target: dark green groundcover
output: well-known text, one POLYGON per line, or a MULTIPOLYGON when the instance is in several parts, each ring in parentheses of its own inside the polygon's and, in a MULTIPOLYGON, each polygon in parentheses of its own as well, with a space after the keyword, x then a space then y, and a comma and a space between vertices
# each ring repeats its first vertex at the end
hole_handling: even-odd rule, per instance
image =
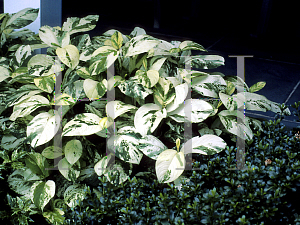
MULTIPOLYGON (((184 175, 191 180, 183 184, 180 191, 172 184, 159 184, 155 178, 155 172, 150 170, 148 174, 133 177, 120 188, 113 190, 110 183, 104 177, 100 179, 96 177, 89 181, 89 187, 86 191, 87 194, 84 201, 74 208, 61 208, 65 215, 59 218, 64 220, 64 224, 172 224, 300 224, 300 207, 298 203, 300 198, 300 154, 300 137, 294 135, 300 130, 300 126, 288 131, 281 122, 284 117, 277 115, 274 121, 263 121, 263 132, 256 131, 252 142, 247 142, 245 156, 246 166, 251 170, 227 170, 236 167, 236 150, 233 143, 229 143, 225 151, 211 156, 193 155, 193 168, 200 168, 200 170, 193 171, 189 170, 184 171, 184 175)), ((16 201, 16 196, 8 187, 6 181, 2 178, 0 199, 2 200, 0 217, 3 224, 26 224, 31 218, 34 222, 28 224, 50 224, 40 215, 34 215, 30 216, 20 209, 23 203, 16 201)), ((147 168, 155 168, 145 160, 141 167, 135 170, 136 175, 140 171, 147 171, 147 168)), ((2 176, 5 177, 5 171, 2 171, 2 176)))

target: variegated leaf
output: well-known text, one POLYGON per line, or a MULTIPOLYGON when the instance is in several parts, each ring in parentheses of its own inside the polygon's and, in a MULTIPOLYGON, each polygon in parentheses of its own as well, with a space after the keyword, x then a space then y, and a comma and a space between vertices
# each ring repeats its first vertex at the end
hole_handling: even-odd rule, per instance
POLYGON ((56 49, 56 53, 59 58, 64 64, 73 69, 75 69, 79 62, 79 52, 76 46, 72 45, 68 45, 62 48, 58 48, 56 49))
POLYGON ((166 60, 168 58, 164 57, 156 56, 157 57, 152 57, 150 61, 149 71, 150 70, 154 70, 159 71, 166 60))
POLYGON ((80 173, 80 163, 81 162, 77 161, 73 164, 71 164, 66 160, 68 159, 64 158, 60 160, 58 164, 58 168, 61 174, 69 181, 74 181, 79 177, 80 173))
POLYGON ((168 149, 159 139, 152 135, 147 135, 140 139, 139 140, 139 144, 138 149, 144 153, 147 156, 155 160, 157 160, 159 154, 168 149))
POLYGON ((198 123, 203 121, 210 116, 210 114, 214 112, 214 110, 212 106, 207 102, 203 100, 195 99, 188 99, 176 109, 176 110, 169 113, 168 116, 175 120, 176 122, 181 123, 188 121, 190 121, 193 123, 198 123), (191 120, 188 120, 187 114, 186 116, 185 113, 185 107, 190 107, 191 111, 191 120))
POLYGON ((179 48, 183 51, 191 50, 206 51, 204 47, 201 45, 192 41, 182 41, 184 42, 180 43, 179 48))
POLYGON ((7 181, 10 188, 18 194, 28 196, 30 196, 30 189, 34 182, 41 179, 42 178, 32 173, 32 172, 28 167, 26 170, 20 169, 15 170, 8 178, 7 181), (30 175, 30 177, 27 176, 30 175))
POLYGON ((129 111, 134 111, 138 108, 132 105, 126 104, 120 101, 116 100, 115 101, 111 101, 107 103, 106 108, 106 112, 108 116, 114 119, 115 119, 119 116, 129 111))
POLYGON ((51 180, 46 181, 48 182, 39 181, 35 182, 31 188, 32 195, 32 200, 36 207, 37 207, 43 211, 44 208, 50 200, 50 199, 54 197, 55 193, 55 182, 51 180))
POLYGON ((195 56, 191 56, 191 58, 190 59, 186 59, 185 62, 187 64, 191 63, 191 65, 193 68, 202 69, 213 69, 223 65, 225 61, 223 57, 218 55, 199 55, 195 56))
POLYGON ((249 88, 248 86, 243 79, 238 76, 226 76, 223 78, 227 81, 230 81, 236 88, 239 92, 249 92, 249 88))
POLYGON ((39 176, 44 178, 49 176, 49 170, 47 170, 45 169, 51 167, 46 159, 46 158, 39 153, 38 153, 33 152, 28 154, 25 160, 26 166, 28 169, 29 167, 31 171, 39 176))
POLYGON ((54 89, 55 79, 55 74, 50 74, 52 75, 37 77, 38 78, 34 78, 34 82, 37 87, 44 91, 48 93, 52 93, 54 89))
POLYGON ((86 185, 78 184, 73 184, 66 189, 64 193, 64 200, 66 204, 70 207, 74 207, 78 205, 80 200, 81 201, 84 200, 86 194, 85 193, 84 189, 86 189, 86 185))
POLYGON ((14 14, 10 17, 6 23, 5 27, 6 31, 8 29, 19 29, 24 27, 30 24, 34 21, 35 21, 38 16, 39 9, 27 8, 24 9, 14 14))
POLYGON ((10 117, 10 120, 14 121, 19 117, 24 117, 31 114, 34 111, 38 108, 40 107, 49 105, 49 100, 44 97, 40 95, 34 95, 19 103, 14 105, 13 112, 10 117))
POLYGON ((30 75, 41 76, 47 76, 55 73, 56 72, 60 72, 61 70, 60 62, 58 60, 54 60, 51 56, 40 54, 34 56, 29 60, 28 65, 28 72, 30 75))
POLYGON ((62 27, 62 29, 63 31, 67 31, 71 34, 69 35, 80 32, 84 32, 89 31, 95 28, 96 26, 97 20, 98 22, 99 16, 97 15, 89 15, 83 18, 73 17, 68 18, 66 22, 65 21, 62 27))
POLYGON ((148 132, 152 132, 156 129, 163 118, 166 118, 167 114, 166 109, 161 109, 161 107, 157 105, 152 103, 149 103, 142 106, 136 111, 134 119, 134 125, 137 130, 144 136, 148 134, 148 132))
POLYGON ((141 84, 138 83, 133 80, 127 80, 118 85, 118 87, 122 93, 130 97, 132 97, 136 99, 145 99, 148 95, 153 93, 153 91, 152 90, 145 87, 141 84))
POLYGON ((58 129, 58 125, 60 124, 60 118, 58 113, 56 111, 55 116, 53 112, 45 112, 39 114, 34 117, 27 127, 27 137, 31 136, 31 145, 32 147, 36 147, 42 145, 46 143, 52 139, 56 133, 58 129))
POLYGON ((120 32, 116 31, 111 37, 112 46, 116 49, 118 50, 122 47, 123 39, 122 34, 120 32))
POLYGON ((83 84, 83 86, 85 93, 88 98, 97 99, 101 98, 106 92, 107 90, 107 82, 105 78, 102 82, 98 82, 90 79, 86 79, 83 84))
POLYGON ((262 89, 266 84, 266 82, 257 82, 257 83, 253 85, 250 87, 249 92, 254 93, 252 92, 256 92, 262 89))
POLYGON ((115 186, 118 186, 123 183, 130 178, 129 175, 131 175, 132 171, 132 164, 121 161, 117 161, 111 166, 110 170, 106 171, 104 174, 104 175, 108 180, 109 182, 115 186), (113 176, 117 176, 112 180, 113 179, 109 178, 113 176))
POLYGON ((158 105, 159 105, 163 108, 164 108, 174 100, 176 96, 175 91, 175 89, 172 83, 168 80, 163 77, 159 77, 159 81, 154 88, 154 102, 158 105))
POLYGON ((127 162, 135 164, 139 164, 141 160, 143 155, 137 148, 139 144, 138 140, 135 138, 131 136, 127 135, 114 135, 108 139, 108 147, 111 151, 115 152, 115 156, 124 161, 125 162, 127 162))
POLYGON ((226 130, 231 133, 238 136, 239 137, 244 140, 250 140, 253 138, 253 134, 251 129, 249 126, 249 119, 245 118, 243 113, 239 111, 235 110, 235 111, 224 110, 219 113, 218 114, 219 117, 226 130), (237 115, 241 120, 245 119, 245 124, 239 123, 237 123, 237 115))
POLYGON ((183 154, 184 153, 175 151, 175 150, 168 149, 159 154, 159 155, 156 161, 155 167, 156 173, 157 178, 160 183, 167 183, 171 182, 175 180, 183 173, 185 166, 186 162, 183 154))
POLYGON ((136 37, 131 39, 130 41, 126 43, 124 47, 125 53, 125 57, 137 55, 148 51, 153 48, 161 42, 157 40, 154 39, 156 38, 151 37, 148 35, 140 35, 136 37))
POLYGON ((142 35, 146 35, 146 31, 142 28, 138 27, 135 27, 134 29, 130 34, 131 37, 134 37, 142 35))
POLYGON ((226 146, 226 142, 221 138, 215 135, 210 134, 206 134, 200 137, 198 136, 192 138, 182 145, 180 152, 182 152, 185 154, 193 153, 197 153, 205 155, 213 155, 220 152, 224 150, 226 146), (189 149, 190 148, 185 149, 185 146, 190 146, 193 148, 189 149))
POLYGON ((58 30, 49 26, 45 25, 46 26, 42 26, 39 30, 39 36, 42 41, 49 46, 55 48, 60 47, 60 44, 58 40, 59 32, 58 30))
POLYGON ((64 150, 65 154, 65 156, 68 162, 72 165, 76 162, 78 161, 82 154, 82 145, 80 141, 78 140, 72 140, 66 143, 64 150))
POLYGON ((93 134, 98 132, 102 130, 104 128, 99 124, 101 119, 101 118, 96 115, 92 113, 84 113, 82 114, 77 114, 74 119, 73 119, 66 124, 63 129, 63 136, 85 136, 93 134))
POLYGON ((146 72, 146 71, 141 70, 137 70, 134 77, 131 77, 130 80, 134 80, 139 83, 146 87, 146 88, 150 88, 154 86, 158 81, 159 77, 159 75, 158 71, 150 70, 146 72))
POLYGON ((17 50, 14 57, 13 58, 14 65, 13 65, 16 70, 19 67, 23 66, 24 62, 26 62, 26 61, 31 54, 31 47, 28 45, 21 45, 17 50))
POLYGON ((175 100, 166 106, 167 113, 169 113, 177 109, 184 101, 185 100, 188 93, 188 87, 187 83, 185 83, 175 86, 175 100))
POLYGON ((4 81, 5 79, 9 78, 11 73, 9 69, 1 65, 0 66, 0 82, 4 81))
POLYGON ((218 93, 226 89, 227 85, 225 81, 221 76, 217 75, 203 75, 198 77, 192 78, 192 87, 195 91, 204 96, 212 97, 214 98, 218 98, 218 93))
POLYGON ((8 108, 9 107, 14 106, 12 105, 17 104, 29 97, 40 93, 43 92, 35 86, 35 85, 30 84, 21 86, 18 90, 12 89, 12 90, 7 92, 7 98, 5 102, 8 108))

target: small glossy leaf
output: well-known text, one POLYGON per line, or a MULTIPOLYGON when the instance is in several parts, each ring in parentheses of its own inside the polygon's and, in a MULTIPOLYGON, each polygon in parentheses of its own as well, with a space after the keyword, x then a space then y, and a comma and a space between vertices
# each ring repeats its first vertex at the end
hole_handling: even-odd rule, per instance
POLYGON ((74 180, 78 178, 80 174, 80 162, 78 161, 74 162, 76 163, 72 165, 66 160, 68 159, 64 158, 60 160, 58 164, 58 168, 60 172, 66 179, 70 181, 74 180))
POLYGON ((49 146, 43 150, 41 154, 46 158, 49 159, 53 159, 59 157, 63 155, 62 150, 62 149, 56 146, 49 146))

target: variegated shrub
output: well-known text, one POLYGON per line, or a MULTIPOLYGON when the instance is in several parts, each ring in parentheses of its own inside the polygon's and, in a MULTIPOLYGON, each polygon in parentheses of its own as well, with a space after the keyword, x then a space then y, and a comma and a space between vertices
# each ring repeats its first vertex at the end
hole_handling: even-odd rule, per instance
MULTIPOLYGON (((2 129, 8 127, 1 140, 1 146, 4 163, 14 160, 3 156, 9 152, 16 154, 27 146, 26 159, 20 159, 21 166, 10 175, 8 181, 11 188, 17 193, 31 200, 34 205, 51 222, 61 220, 62 213, 56 204, 60 200, 50 201, 61 189, 63 185, 55 182, 54 175, 63 176, 65 180, 74 184, 64 191, 63 197, 66 204, 71 207, 77 205, 76 200, 84 199, 85 180, 94 175, 106 176, 113 185, 117 186, 128 179, 132 171, 132 164, 139 165, 144 155, 154 161, 157 179, 165 183, 174 182, 179 186, 186 164, 185 155, 192 152, 207 155, 216 154, 225 149, 226 143, 222 137, 229 134, 233 137, 237 136, 250 141, 253 136, 251 127, 262 128, 259 120, 245 117, 245 124, 236 124, 236 118, 245 116, 236 109, 244 105, 244 96, 246 109, 251 110, 280 112, 278 104, 270 101, 263 96, 253 93, 264 87, 265 82, 259 82, 249 88, 245 82, 238 77, 207 71, 224 65, 224 58, 217 55, 207 55, 204 47, 192 41, 175 41, 169 42, 147 35, 143 29, 137 27, 127 36, 116 30, 109 30, 102 35, 91 38, 85 32, 95 28, 99 16, 92 15, 82 18, 70 18, 60 27, 41 26, 38 35, 28 36, 29 30, 13 31, 32 22, 37 17, 38 9, 25 9, 13 15, 1 14, 1 51, 0 66, 2 129), (184 141, 184 122, 198 124, 198 130, 193 130, 192 138, 181 145, 180 140, 184 141), (4 49, 6 41, 22 34, 28 39, 4 49), (59 71, 62 75, 61 94, 55 99, 55 87, 59 71), (53 141, 61 122, 63 128, 61 136, 61 147, 55 146, 53 141), (111 101, 102 100, 110 90, 115 90, 115 98, 111 101), (48 47, 47 54, 33 54, 33 49, 48 47), (108 162, 114 154, 117 158, 113 167, 107 168, 108 162), (97 136, 99 141, 93 144, 88 140, 91 135, 97 136), (191 50, 202 51, 204 55, 191 56, 191 50), (189 87, 197 98, 187 99, 189 87), (115 125, 115 133, 108 132, 107 128, 115 125), (189 104, 192 110, 188 116, 185 110, 189 104), (108 80, 108 71, 114 71, 113 77, 108 80), (54 105, 61 105, 62 109, 61 115, 54 105), (174 148, 167 147, 166 140, 174 144, 174 148), (105 139, 110 153, 106 156, 105 139), (45 170, 57 166, 59 170, 45 170), (192 70, 186 69, 187 64, 191 64, 192 70), (81 113, 76 113, 76 108, 80 107, 81 113), (52 210, 46 205, 51 202, 52 210), (82 99, 91 99, 83 103, 82 99), (11 128, 21 126, 18 130, 11 128), (242 94, 236 91, 245 90, 242 94), (192 149, 184 148, 190 145, 192 149)), ((285 113, 291 113, 286 108, 285 113)))

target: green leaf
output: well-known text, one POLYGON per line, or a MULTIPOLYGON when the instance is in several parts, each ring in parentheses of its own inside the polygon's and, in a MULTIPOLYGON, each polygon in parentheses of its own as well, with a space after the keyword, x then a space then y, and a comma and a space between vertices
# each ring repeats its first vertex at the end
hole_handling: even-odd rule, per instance
POLYGON ((89 31, 95 28, 96 26, 97 20, 98 22, 99 16, 97 15, 89 15, 83 18, 72 17, 68 18, 66 22, 64 22, 62 29, 63 31, 67 31, 71 34, 69 35, 80 32, 84 32, 89 31))
POLYGON ((167 114, 169 116, 177 122, 182 123, 186 121, 190 121, 193 123, 199 123, 203 121, 210 116, 210 114, 214 112, 214 108, 207 102, 203 100, 195 99, 188 99, 175 110, 167 114), (187 106, 191 106, 192 111, 191 112, 191 120, 188 120, 187 116, 185 114, 185 107, 187 106))
POLYGON ((262 89, 266 84, 266 82, 257 82, 257 83, 253 85, 250 87, 249 92, 254 93, 252 92, 256 92, 262 89))
POLYGON ((180 42, 179 49, 180 47, 181 51, 194 50, 202 51, 206 51, 204 47, 201 45, 192 41, 185 41, 181 43, 180 42))
POLYGON ((219 75, 203 75, 199 77, 192 78, 192 87, 195 91, 204 96, 212 97, 215 98, 219 98, 218 93, 226 89, 227 85, 224 79, 219 75))
POLYGON ((80 162, 78 161, 74 162, 76 163, 72 165, 66 160, 68 159, 64 158, 60 160, 58 164, 58 168, 61 174, 69 181, 74 181, 79 177, 80 173, 80 162))
POLYGON ((176 96, 175 91, 175 89, 172 83, 168 80, 163 77, 159 77, 159 81, 154 88, 154 102, 158 105, 159 105, 163 108, 164 108, 174 100, 176 96))
POLYGON ((249 88, 248 86, 243 79, 237 76, 226 76, 225 75, 224 80, 229 81, 233 84, 234 84, 234 85, 239 92, 249 92, 249 88))
POLYGON ((58 128, 57 128, 60 123, 60 118, 57 112, 56 112, 54 116, 54 113, 45 112, 39 114, 34 117, 27 127, 27 137, 31 136, 31 145, 32 147, 36 147, 44 144, 51 140, 57 132, 58 128))
POLYGON ((110 102, 106 104, 106 112, 109 118, 110 117, 114 119, 115 119, 119 116, 129 111, 136 111, 137 109, 138 108, 132 105, 126 104, 120 101, 116 100, 114 101, 110 101, 110 102))
POLYGON ((144 136, 148 134, 149 130, 152 134, 154 131, 158 126, 164 117, 165 119, 167 115, 166 109, 161 109, 161 107, 157 105, 152 103, 149 103, 142 106, 136 111, 134 119, 134 125, 135 127, 139 132, 141 134, 144 136))
POLYGON ((64 64, 73 69, 77 68, 76 67, 79 63, 79 52, 76 46, 72 45, 68 45, 62 48, 58 48, 56 49, 56 53, 59 58, 64 64))
POLYGON ((6 150, 10 150, 14 149, 18 146, 23 142, 25 138, 19 138, 19 139, 14 136, 10 134, 6 134, 8 135, 3 135, 1 142, 1 148, 5 149, 6 150))
POLYGON ((41 154, 46 158, 49 159, 54 159, 63 155, 62 150, 62 149, 56 146, 49 146, 43 150, 41 154))
POLYGON ((15 121, 17 118, 22 117, 29 115, 38 108, 44 106, 48 106, 49 104, 49 100, 44 97, 40 95, 33 95, 35 96, 31 96, 25 100, 19 103, 14 105, 13 110, 13 112, 10 117, 10 120, 15 121))
POLYGON ((16 82, 27 84, 30 83, 34 83, 34 78, 36 78, 36 76, 28 74, 28 69, 26 64, 26 67, 20 67, 15 70, 11 75, 12 79, 7 83, 12 84, 16 82))
POLYGON ((156 56, 157 57, 152 57, 150 61, 150 65, 151 65, 149 68, 149 70, 154 70, 159 71, 166 60, 168 58, 164 57, 156 56))
POLYGON ((185 154, 193 153, 197 153, 205 155, 213 155, 220 152, 224 150, 226 146, 226 142, 221 138, 215 135, 209 134, 205 134, 204 136, 198 137, 199 136, 194 137, 183 144, 181 150, 179 151, 185 154), (192 146, 192 149, 184 149, 184 146, 192 146))
POLYGON ((111 37, 112 46, 116 49, 118 50, 122 47, 123 39, 122 34, 120 32, 116 31, 111 37))
POLYGON ((139 164, 143 156, 143 154, 136 148, 139 144, 138 139, 128 135, 114 135, 108 139, 108 147, 110 150, 115 152, 116 157, 117 157, 125 162, 127 162, 135 164, 139 164))
POLYGON ((64 200, 66 204, 70 207, 74 207, 78 205, 80 203, 76 201, 78 200, 80 201, 84 200, 86 194, 84 190, 85 188, 86 190, 86 185, 77 184, 73 184, 66 189, 64 193, 64 200))
POLYGON ((38 16, 39 9, 27 8, 24 9, 14 14, 10 17, 6 23, 5 27, 6 31, 8 29, 19 29, 24 27, 30 24, 34 21, 35 21, 38 16))
POLYGON ((73 164, 78 161, 82 154, 82 145, 80 141, 78 140, 72 140, 68 142, 67 143, 64 149, 65 155, 65 156, 67 160, 70 164, 73 164))
POLYGON ((93 134, 98 132, 102 130, 104 128, 99 124, 101 119, 101 118, 96 115, 92 113, 84 113, 82 114, 77 114, 74 119, 73 119, 66 124, 63 129, 63 136, 85 136, 93 134))
POLYGON ((42 90, 48 93, 52 93, 54 89, 55 81, 55 74, 51 74, 51 75, 39 77, 38 78, 34 78, 34 82, 37 87, 42 90))
POLYGON ((185 161, 184 155, 182 152, 178 152, 174 150, 168 149, 159 154, 159 155, 156 161, 155 168, 157 177, 159 182, 162 183, 167 183, 171 182, 175 180, 183 173, 185 166, 186 162, 185 161))
POLYGON ((107 89, 107 80, 105 79, 102 80, 102 82, 98 82, 91 79, 86 79, 83 84, 83 86, 85 93, 88 98, 95 99, 100 99, 106 93, 107 89))
POLYGON ((224 64, 225 61, 223 57, 218 55, 198 55, 196 56, 191 56, 191 59, 186 59, 185 62, 187 64, 191 63, 191 65, 193 68, 202 69, 213 69, 226 64, 224 64))
POLYGON ((33 193, 32 201, 36 206, 37 207, 43 211, 44 207, 47 205, 51 198, 53 198, 55 194, 55 182, 51 180, 46 181, 48 182, 39 181, 35 182, 32 187, 31 190, 33 193))
POLYGON ((39 153, 29 153, 26 159, 25 160, 26 166, 34 173, 44 178, 49 176, 49 171, 44 168, 50 168, 50 166, 47 161, 46 158, 39 153))
POLYGON ((51 56, 40 54, 34 56, 29 60, 28 65, 28 72, 30 75, 41 76, 46 76, 54 74, 56 72, 60 72, 61 70, 60 62, 58 60, 54 60, 51 56))
POLYGON ((169 149, 159 140, 159 139, 152 135, 145 135, 143 138, 139 139, 139 144, 138 149, 144 153, 147 156, 155 160, 157 160, 159 154, 165 150, 169 149))

